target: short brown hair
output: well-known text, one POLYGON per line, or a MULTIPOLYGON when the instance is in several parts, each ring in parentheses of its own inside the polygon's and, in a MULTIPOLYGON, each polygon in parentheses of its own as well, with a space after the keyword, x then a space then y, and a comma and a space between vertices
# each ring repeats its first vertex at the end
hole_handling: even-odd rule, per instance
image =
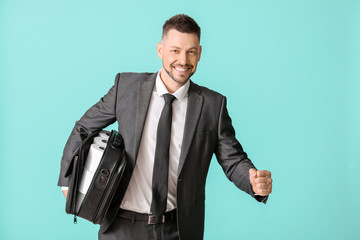
POLYGON ((200 36, 201 32, 200 28, 194 19, 184 14, 179 14, 174 16, 167 20, 163 26, 162 38, 172 29, 174 29, 182 33, 194 33, 198 36, 199 42, 200 40, 200 36))

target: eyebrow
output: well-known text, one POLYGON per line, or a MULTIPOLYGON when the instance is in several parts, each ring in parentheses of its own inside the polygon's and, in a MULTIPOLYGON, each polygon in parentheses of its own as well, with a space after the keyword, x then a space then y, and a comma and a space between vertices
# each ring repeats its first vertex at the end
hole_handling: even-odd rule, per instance
MULTIPOLYGON (((176 46, 170 46, 170 48, 181 49, 180 47, 176 46)), ((198 48, 194 46, 192 47, 191 47, 188 49, 187 50, 195 49, 196 51, 198 48)))

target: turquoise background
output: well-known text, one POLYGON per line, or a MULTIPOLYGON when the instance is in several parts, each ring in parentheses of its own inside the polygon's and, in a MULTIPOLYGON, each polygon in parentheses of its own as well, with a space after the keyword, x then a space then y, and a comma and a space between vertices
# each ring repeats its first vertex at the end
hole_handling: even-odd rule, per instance
POLYGON ((229 110, 240 142, 258 168, 271 170, 274 181, 273 191, 267 205, 259 204, 228 181, 214 157, 209 173, 206 192, 205 239, 354 239, 360 236, 360 186, 360 155, 359 151, 360 135, 360 1, 317 0, 199 1, 98 1, 0 0, 0 101, 1 105, 0 198, 0 239, 97 239, 98 227, 82 219, 76 226, 64 210, 65 199, 56 185, 63 148, 76 120, 106 93, 112 85, 117 71, 158 71, 162 65, 156 54, 156 45, 161 36, 161 28, 165 20, 177 13, 186 13, 193 17, 202 28, 202 58, 193 80, 227 96, 229 110))

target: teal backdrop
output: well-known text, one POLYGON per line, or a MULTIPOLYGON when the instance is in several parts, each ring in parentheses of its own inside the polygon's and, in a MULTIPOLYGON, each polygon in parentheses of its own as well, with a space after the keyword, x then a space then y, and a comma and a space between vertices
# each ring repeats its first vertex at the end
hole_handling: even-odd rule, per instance
POLYGON ((270 170, 273 175, 273 192, 266 205, 258 203, 249 196, 238 189, 228 180, 214 157, 210 168, 206 189, 205 240, 232 239, 275 240, 282 239, 357 239, 360 235, 360 186, 360 110, 360 1, 342 0, 271 0, 176 1, 114 0, 102 1, 0 0, 0 100, 1 105, 0 186, 0 239, 49 239, 53 240, 74 239, 97 239, 97 226, 82 219, 75 226, 71 216, 64 213, 65 199, 56 185, 63 148, 74 124, 86 110, 101 98, 113 84, 116 73, 126 71, 154 72, 160 69, 161 63, 156 54, 156 45, 161 36, 161 29, 165 20, 178 13, 187 13, 201 25, 203 53, 197 72, 192 78, 196 83, 206 86, 227 96, 229 110, 239 141, 258 168, 270 170))

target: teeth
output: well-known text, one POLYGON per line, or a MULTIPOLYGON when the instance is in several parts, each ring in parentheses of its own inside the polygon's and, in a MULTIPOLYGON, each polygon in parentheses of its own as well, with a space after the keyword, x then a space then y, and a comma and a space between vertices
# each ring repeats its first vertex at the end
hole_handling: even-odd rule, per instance
POLYGON ((187 71, 189 69, 187 68, 181 68, 175 67, 176 70, 181 71, 187 71))

